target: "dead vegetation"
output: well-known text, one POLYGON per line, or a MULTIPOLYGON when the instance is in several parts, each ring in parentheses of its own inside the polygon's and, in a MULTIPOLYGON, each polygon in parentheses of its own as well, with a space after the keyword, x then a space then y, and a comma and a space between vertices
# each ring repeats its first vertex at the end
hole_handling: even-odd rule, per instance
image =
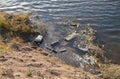
POLYGON ((0 11, 0 51, 3 51, 8 49, 9 47, 10 49, 9 44, 9 43, 18 44, 19 44, 19 45, 24 43, 26 42, 30 42, 34 40, 35 36, 41 34, 41 35, 45 35, 46 33, 46 28, 44 23, 44 26, 39 24, 40 25, 33 24, 29 18, 29 14, 27 13, 21 14, 13 13, 15 14, 10 14, 3 11, 0 11), (36 31, 37 28, 39 31, 36 31))
POLYGON ((103 64, 100 68, 102 75, 104 79, 120 79, 120 66, 115 64, 103 64))
MULTIPOLYGON (((25 42, 31 41, 31 39, 34 35, 39 34, 41 33, 35 31, 34 27, 32 27, 30 26, 31 22, 29 19, 29 16, 28 18, 29 14, 28 13, 20 14, 9 14, 2 11, 0 11, 0 35, 3 39, 4 42, 11 42, 9 41, 16 39, 14 40, 25 42)), ((43 27, 40 31, 40 32, 44 32, 45 29, 43 27)))

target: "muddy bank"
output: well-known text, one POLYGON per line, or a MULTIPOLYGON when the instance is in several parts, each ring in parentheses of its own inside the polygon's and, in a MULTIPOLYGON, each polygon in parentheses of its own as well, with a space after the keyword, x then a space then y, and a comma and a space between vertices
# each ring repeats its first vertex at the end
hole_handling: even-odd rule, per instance
POLYGON ((98 46, 98 45, 93 42, 95 39, 95 30, 93 30, 90 24, 88 24, 84 27, 81 27, 79 23, 69 22, 64 22, 63 24, 67 25, 65 26, 67 27, 61 27, 63 28, 62 30, 58 28, 54 28, 54 26, 49 26, 47 31, 48 33, 46 37, 43 42, 43 43, 40 44, 41 47, 45 49, 45 50, 50 52, 55 56, 59 58, 64 62, 70 65, 77 67, 81 67, 85 69, 86 70, 87 68, 89 72, 89 67, 94 68, 98 66, 101 62, 103 63, 108 62, 106 57, 105 54, 104 50, 98 46))
POLYGON ((99 79, 99 78, 89 73, 84 72, 81 68, 77 68, 67 65, 51 55, 50 53, 46 52, 42 49, 37 46, 33 45, 33 41, 36 45, 36 41, 38 44, 38 41, 30 40, 35 36, 39 34, 39 35, 44 36, 43 31, 38 32, 32 25, 31 27, 31 23, 27 16, 23 14, 8 14, 4 12, 0 12, 0 37, 1 35, 0 44, 0 79, 39 79, 74 79, 72 78, 79 79, 77 78, 86 79, 99 79), (31 38, 29 38, 30 36, 31 38))
MULTIPOLYGON (((45 47, 45 51, 46 50, 51 54, 49 54, 36 46, 42 44, 41 42, 46 42, 44 39, 49 35, 51 30, 49 29, 50 27, 46 29, 46 28, 45 24, 38 24, 34 23, 28 18, 28 14, 8 14, 4 12, 0 12, 0 18, 1 16, 0 23, 0 29, 1 27, 0 33, 1 37, 0 44, 1 42, 0 50, 1 54, 0 59, 1 70, 2 70, 0 74, 3 79, 7 78, 9 79, 13 78, 18 79, 25 78, 25 79, 29 78, 29 76, 32 78, 38 78, 38 77, 50 79, 58 78, 63 79, 70 79, 77 78, 75 79, 81 78, 85 79, 88 78, 93 79, 97 79, 97 77, 95 76, 91 76, 90 72, 91 73, 104 78, 114 78, 119 79, 119 73, 118 75, 114 75, 114 77, 108 77, 107 73, 102 70, 104 67, 106 70, 105 66, 107 67, 107 65, 105 65, 102 69, 102 63, 106 63, 106 58, 104 54, 105 53, 103 49, 102 49, 97 45, 93 43, 94 38, 95 39, 94 35, 95 33, 93 29, 88 25, 84 28, 74 29, 73 31, 73 28, 79 28, 77 24, 70 23, 71 28, 69 29, 62 40, 62 41, 58 39, 56 42, 56 39, 49 42, 47 38, 47 44, 45 47), (68 45, 70 45, 73 40, 73 47, 69 47, 68 45), (81 53, 76 53, 76 50, 72 49, 73 48, 77 48, 77 50, 81 53), (62 62, 54 57, 52 56, 55 56, 62 60, 62 62), (70 67, 72 66, 65 65, 65 63, 66 63, 76 67, 70 67), (82 70, 83 69, 89 73, 90 74, 85 74, 87 73, 82 70), (71 69, 66 70, 66 66, 71 69), (77 71, 78 75, 74 76, 77 71), (53 68, 52 72, 51 73, 51 69, 53 68), (60 66, 57 65, 61 64, 60 65, 60 66), (74 68, 77 67, 79 68, 74 68)), ((57 37, 55 35, 51 35, 52 39, 57 37)), ((113 68, 112 71, 113 71, 117 70, 113 68)), ((114 72, 110 72, 112 70, 110 70, 109 73, 114 73, 114 72)), ((119 72, 119 65, 117 71, 119 72)), ((109 65, 111 67, 112 67, 110 63, 109 65)), ((56 33, 55 31, 54 34, 56 33)))

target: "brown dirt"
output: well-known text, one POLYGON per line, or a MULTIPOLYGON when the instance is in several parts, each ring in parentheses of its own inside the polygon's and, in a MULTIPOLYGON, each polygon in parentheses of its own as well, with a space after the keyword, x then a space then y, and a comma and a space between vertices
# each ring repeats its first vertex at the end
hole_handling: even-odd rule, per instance
POLYGON ((120 79, 120 65, 112 64, 103 64, 100 69, 102 74, 103 74, 103 78, 106 79, 120 79))
POLYGON ((75 68, 71 66, 67 65, 63 63, 59 60, 48 53, 39 48, 35 47, 32 47, 28 45, 17 45, 18 47, 19 48, 15 50, 5 51, 5 52, 0 54, 0 79, 99 79, 96 76, 92 75, 89 73, 87 73, 80 68, 75 68))

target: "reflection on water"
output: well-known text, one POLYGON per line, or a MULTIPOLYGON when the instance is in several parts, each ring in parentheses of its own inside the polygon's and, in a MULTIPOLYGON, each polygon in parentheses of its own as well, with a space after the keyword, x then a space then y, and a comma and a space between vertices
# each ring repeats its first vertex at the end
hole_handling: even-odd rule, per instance
MULTIPOLYGON (((91 24, 93 28, 97 29, 97 34, 99 42, 100 42, 104 43, 107 50, 109 50, 110 57, 116 60, 120 59, 120 22, 120 1, 118 0, 0 0, 0 10, 5 10, 9 12, 18 12, 31 11, 32 16, 33 15, 37 15, 42 19, 40 20, 51 22, 57 26, 55 27, 59 27, 66 26, 61 24, 60 23, 60 22, 66 19, 66 18, 72 20, 72 21, 81 23, 81 26, 83 26, 88 23, 90 23, 91 24)), ((119 63, 120 63, 120 62, 116 62, 119 63)))

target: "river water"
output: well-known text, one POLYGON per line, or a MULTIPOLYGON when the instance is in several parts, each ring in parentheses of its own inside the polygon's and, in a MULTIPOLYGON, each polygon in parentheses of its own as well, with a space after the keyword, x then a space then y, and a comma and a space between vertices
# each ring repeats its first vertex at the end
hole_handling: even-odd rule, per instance
POLYGON ((120 56, 120 0, 0 0, 0 10, 4 10, 10 12, 10 13, 15 12, 19 12, 21 13, 27 11, 31 11, 32 16, 33 15, 37 15, 40 19, 41 20, 46 22, 50 22, 56 26, 56 27, 65 26, 64 24, 62 25, 61 26, 60 22, 65 20, 68 19, 74 22, 77 22, 81 24, 80 27, 84 26, 89 23, 91 24, 92 28, 97 30, 97 40, 100 44, 104 44, 105 46, 105 48, 108 54, 108 57, 114 61, 114 63, 116 63, 120 64, 120 60, 119 62, 120 56))

